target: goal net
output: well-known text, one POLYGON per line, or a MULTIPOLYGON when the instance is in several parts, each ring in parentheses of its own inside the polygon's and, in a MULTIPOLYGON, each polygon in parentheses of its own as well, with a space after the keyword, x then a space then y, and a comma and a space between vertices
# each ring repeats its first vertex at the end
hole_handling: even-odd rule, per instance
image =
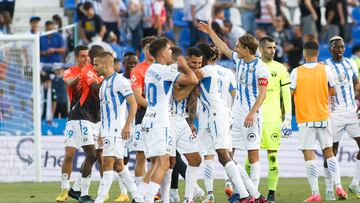
POLYGON ((0 182, 27 181, 40 181, 40 158, 40 140, 41 136, 40 105, 40 74, 39 35, 1 35, 0 38, 0 129, 0 163, 3 165, 0 168, 0 182))

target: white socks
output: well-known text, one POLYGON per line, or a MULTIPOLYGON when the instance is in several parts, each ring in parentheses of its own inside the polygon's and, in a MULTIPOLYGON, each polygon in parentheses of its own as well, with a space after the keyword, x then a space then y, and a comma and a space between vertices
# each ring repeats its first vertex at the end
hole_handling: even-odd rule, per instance
POLYGON ((239 164, 237 164, 238 169, 242 179, 246 188, 252 197, 257 198, 259 198, 261 194, 255 186, 253 182, 248 175, 245 169, 239 164))
POLYGON ((127 191, 128 193, 127 189, 124 184, 122 178, 121 180, 120 175, 118 181, 121 194, 127 195, 127 191))
POLYGON ((337 159, 334 155, 334 157, 328 158, 326 161, 328 166, 328 170, 331 176, 332 180, 333 180, 336 187, 341 187, 341 182, 340 175, 339 164, 337 159))
POLYGON ((163 203, 169 203, 170 198, 169 194, 170 192, 171 178, 173 169, 168 169, 168 170, 165 175, 161 184, 160 192, 161 194, 161 199, 163 203))
POLYGON ((137 191, 137 187, 134 180, 132 175, 130 173, 127 167, 125 167, 122 171, 118 173, 119 177, 123 182, 126 188, 128 189, 131 194, 133 198, 138 197, 138 195, 134 193, 138 192, 137 191))
POLYGON ((260 168, 260 163, 259 161, 251 164, 250 162, 250 178, 254 184, 256 188, 258 188, 260 180, 260 174, 261 176, 260 171, 261 173, 260 168))
POLYGON ((360 160, 356 159, 356 164, 354 173, 352 181, 350 185, 353 186, 357 186, 359 185, 360 175, 360 160))
POLYGON ((113 179, 113 171, 104 171, 103 173, 103 177, 102 177, 98 191, 98 195, 96 199, 96 202, 103 203, 110 189, 113 179))
POLYGON ((326 188, 326 192, 331 192, 335 191, 333 189, 333 183, 331 175, 328 169, 329 168, 324 168, 324 176, 326 188))
POLYGON ((135 176, 134 179, 137 186, 140 187, 138 186, 142 183, 143 179, 143 176, 135 176))
POLYGON ((146 187, 146 192, 147 196, 145 196, 144 203, 152 203, 154 202, 154 198, 158 191, 159 191, 160 185, 154 182, 149 182, 148 186, 147 184, 146 187))
POLYGON ((212 160, 204 160, 204 179, 205 187, 208 193, 211 192, 213 192, 213 188, 214 174, 214 161, 212 160))
POLYGON ((61 176, 61 188, 64 189, 69 190, 70 188, 70 186, 69 177, 67 173, 63 173, 61 176))
MULTIPOLYGON (((90 185, 91 179, 91 175, 88 175, 90 176, 84 178, 83 176, 81 179, 81 196, 89 195, 88 194, 88 193, 90 185)), ((111 172, 112 174, 112 171, 111 172)))
POLYGON ((80 191, 81 189, 81 174, 79 174, 79 175, 76 179, 72 187, 73 190, 76 191, 80 191))
POLYGON ((229 161, 225 166, 224 168, 232 184, 235 189, 240 195, 240 197, 244 198, 249 196, 249 194, 246 189, 244 184, 237 167, 234 161, 229 161))
POLYGON ((149 183, 141 182, 138 187, 138 194, 141 201, 139 202, 144 202, 144 198, 147 194, 146 195, 146 191, 148 184, 149 183))
POLYGON ((319 194, 318 179, 318 174, 316 165, 314 160, 310 160, 305 162, 307 175, 308 181, 311 187, 312 193, 313 195, 317 195, 319 194))
POLYGON ((187 166, 185 178, 186 183, 185 186, 185 199, 189 201, 193 200, 193 195, 194 191, 197 181, 197 176, 199 169, 199 167, 187 166))

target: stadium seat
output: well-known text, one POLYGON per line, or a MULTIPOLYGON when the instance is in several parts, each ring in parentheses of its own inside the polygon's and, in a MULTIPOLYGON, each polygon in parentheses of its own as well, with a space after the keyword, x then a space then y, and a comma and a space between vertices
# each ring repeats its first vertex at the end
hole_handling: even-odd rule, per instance
POLYGON ((345 44, 345 50, 344 55, 345 57, 350 58, 352 55, 352 46, 349 44, 345 44))
POLYGON ((188 26, 188 22, 187 22, 183 20, 184 12, 183 14, 183 9, 174 9, 173 12, 173 21, 175 26, 180 27, 186 27, 188 26))
POLYGON ((329 46, 326 44, 320 44, 319 50, 319 54, 318 61, 325 61, 326 59, 331 57, 331 54, 329 50, 329 46))
POLYGON ((360 7, 355 7, 354 9, 353 7, 352 15, 355 20, 358 26, 359 24, 360 26, 360 7))
POLYGON ((353 44, 360 44, 360 25, 353 27, 352 30, 352 34, 353 44))
POLYGON ((190 30, 187 28, 183 28, 180 34, 179 43, 180 46, 183 47, 189 47, 190 45, 190 30))

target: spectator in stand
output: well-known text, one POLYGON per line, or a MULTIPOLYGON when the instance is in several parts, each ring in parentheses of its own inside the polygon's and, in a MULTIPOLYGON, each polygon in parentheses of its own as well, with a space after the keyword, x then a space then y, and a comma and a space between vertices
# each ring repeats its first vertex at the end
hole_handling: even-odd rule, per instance
POLYGON ((80 32, 80 36, 84 43, 86 44, 92 41, 92 38, 99 36, 102 40, 106 32, 106 28, 100 16, 96 14, 93 8, 93 5, 89 2, 85 2, 83 6, 84 12, 85 10, 85 15, 81 21, 80 32))
POLYGON ((255 34, 256 27, 255 18, 255 12, 256 4, 257 4, 259 0, 240 0, 240 10, 242 23, 242 27, 246 30, 244 31, 248 32, 252 34, 255 34))
POLYGON ((265 28, 261 27, 257 27, 255 31, 255 38, 258 40, 262 39, 262 38, 267 36, 267 34, 265 28))
POLYGON ((191 4, 192 23, 190 27, 190 36, 191 34, 190 42, 190 46, 194 46, 208 42, 208 36, 199 30, 197 28, 198 23, 201 22, 207 22, 212 16, 212 11, 211 13, 214 4, 214 0, 191 0, 190 4, 191 4))
POLYGON ((317 5, 317 0, 300 0, 300 4, 301 18, 302 31, 304 35, 304 41, 308 41, 312 39, 318 39, 318 34, 316 26, 316 20, 317 22, 320 18, 321 17, 317 14, 316 3, 317 5))
POLYGON ((302 59, 302 55, 303 49, 302 51, 303 43, 302 30, 300 25, 296 25, 294 26, 293 27, 293 31, 294 35, 293 36, 288 43, 285 43, 284 48, 284 52, 287 53, 288 59, 289 72, 290 72, 295 68, 300 66, 300 62, 302 59))
POLYGON ((41 91, 41 104, 42 102, 41 108, 42 112, 41 115, 42 120, 46 120, 49 123, 51 123, 53 119, 53 116, 55 112, 56 106, 56 101, 57 97, 55 91, 52 87, 51 84, 52 82, 48 74, 43 77, 43 81, 41 91))
POLYGON ((78 17, 80 21, 84 16, 86 12, 85 13, 84 7, 83 7, 86 2, 91 3, 93 7, 95 14, 100 15, 102 14, 102 3, 101 5, 102 0, 76 0, 78 3, 77 7, 78 17))
POLYGON ((107 39, 110 32, 113 32, 116 36, 117 39, 119 39, 120 35, 118 27, 121 25, 120 17, 119 0, 102 0, 101 2, 102 8, 102 12, 101 16, 103 21, 106 28, 106 33, 104 37, 104 39, 107 39))
POLYGON ((132 36, 131 44, 134 49, 136 50, 137 54, 140 54, 141 48, 140 41, 141 43, 142 33, 142 26, 141 22, 143 17, 142 13, 142 8, 141 4, 139 0, 131 0, 129 1, 128 12, 128 17, 127 22, 128 26, 130 29, 132 36))
POLYGON ((285 54, 283 50, 284 45, 288 42, 289 42, 291 36, 290 31, 284 28, 285 24, 285 19, 283 15, 280 15, 275 18, 274 26, 275 30, 271 35, 275 40, 276 46, 276 51, 274 59, 276 61, 282 63, 284 62, 284 56, 285 54))
MULTIPOLYGON (((143 16, 142 20, 143 36, 144 38, 150 36, 156 36, 156 31, 152 22, 153 9, 153 1, 151 0, 142 0, 143 16)), ((184 4, 184 8, 186 5, 187 4, 184 4)))
POLYGON ((27 33, 32 34, 39 34, 40 32, 40 26, 39 24, 41 20, 41 18, 37 16, 32 16, 34 17, 31 17, 29 21, 30 25, 30 27, 31 27, 29 32, 27 33))
POLYGON ((348 41, 347 25, 348 19, 348 1, 346 0, 338 0, 337 5, 337 10, 339 14, 340 20, 340 27, 339 25, 340 36, 347 41, 348 41))
POLYGON ((11 16, 9 12, 7 11, 2 11, 4 12, 0 12, 0 33, 5 34, 12 34, 11 22, 12 22, 11 16))
POLYGON ((13 19, 14 14, 15 0, 0 0, 0 12, 4 11, 8 11, 10 15, 11 19, 13 19))
POLYGON ((353 47, 352 51, 352 55, 351 59, 353 59, 356 63, 359 69, 360 69, 360 45, 357 45, 353 47))
POLYGON ((299 6, 299 0, 288 0, 286 1, 285 1, 287 9, 289 10, 290 17, 289 21, 291 22, 292 25, 294 22, 294 17, 295 11, 299 6))
POLYGON ((116 58, 120 60, 121 62, 122 60, 123 52, 123 48, 118 44, 117 43, 118 39, 117 41, 117 36, 112 32, 110 32, 108 39, 108 43, 114 51, 116 54, 116 58))
POLYGON ((59 34, 60 32, 62 35, 63 31, 64 30, 60 30, 63 26, 62 20, 60 16, 57 14, 56 14, 52 16, 52 20, 54 24, 54 28, 55 30, 59 30, 59 34))
POLYGON ((257 27, 262 27, 265 29, 266 33, 271 33, 274 31, 273 27, 273 23, 275 19, 276 13, 276 9, 275 0, 262 0, 257 3, 260 3, 260 17, 259 17, 256 19, 257 27))
POLYGON ((55 73, 55 77, 52 81, 51 88, 55 91, 56 99, 56 106, 53 118, 67 118, 68 116, 68 101, 67 97, 66 86, 63 78, 64 74, 64 70, 61 65, 55 65, 53 69, 55 73))
POLYGON ((164 0, 164 5, 166 13, 166 25, 168 30, 173 30, 173 14, 174 0, 164 0))
POLYGON ((156 31, 156 36, 162 36, 164 33, 163 26, 165 25, 166 21, 166 11, 164 3, 164 0, 155 0, 154 3, 153 7, 152 22, 156 31))
POLYGON ((215 7, 218 7, 223 9, 224 13, 224 19, 230 19, 230 8, 234 6, 234 1, 232 0, 216 0, 215 5, 215 7))
POLYGON ((242 28, 238 26, 232 24, 232 23, 229 19, 225 19, 223 23, 224 23, 224 27, 223 29, 226 34, 229 41, 229 46, 230 44, 231 49, 234 49, 236 45, 236 43, 240 37, 246 34, 246 31, 242 28))
POLYGON ((222 7, 216 6, 215 6, 213 10, 214 10, 214 21, 212 22, 216 22, 222 29, 224 27, 224 23, 223 22, 225 18, 224 9, 222 7))
POLYGON ((328 0, 326 3, 326 10, 325 14, 327 25, 326 23, 324 35, 325 34, 327 36, 323 36, 325 37, 325 41, 328 42, 332 37, 337 36, 339 35, 340 31, 340 16, 338 10, 338 0, 328 0))
MULTIPOLYGON (((63 37, 57 32, 54 33, 46 35, 40 37, 40 61, 43 63, 54 63, 59 62, 59 63, 63 62, 63 54, 65 53, 66 49, 63 37)), ((54 23, 51 21, 46 21, 45 26, 45 30, 47 31, 51 31, 55 29, 54 23)))

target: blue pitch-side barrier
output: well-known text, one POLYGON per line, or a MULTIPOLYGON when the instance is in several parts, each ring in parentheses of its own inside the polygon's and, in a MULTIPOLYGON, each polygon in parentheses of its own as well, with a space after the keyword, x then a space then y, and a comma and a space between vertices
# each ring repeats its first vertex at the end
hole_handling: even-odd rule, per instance
MULTIPOLYGON (((57 135, 59 136, 63 135, 64 129, 65 129, 66 119, 56 119, 50 124, 45 123, 47 122, 42 122, 42 132, 43 136, 53 135, 57 135)), ((295 117, 293 117, 292 127, 293 131, 298 131, 298 129, 296 121, 295 122, 295 117)), ((198 124, 198 122, 199 121, 195 120, 195 125, 197 128, 198 124)))
MULTIPOLYGON (((67 119, 55 119, 50 123, 45 122, 47 121, 42 121, 41 125, 42 129, 42 135, 45 136, 62 136, 64 133, 65 128, 67 119)), ((19 125, 15 125, 15 124, 11 122, 4 121, 0 123, 0 136, 3 135, 30 135, 32 134, 32 130, 31 126, 23 126, 19 127, 19 125)), ((292 123, 292 127, 293 131, 298 131, 297 122, 296 124, 295 117, 293 117, 292 123)), ((197 128, 198 124, 197 118, 195 121, 195 125, 197 128)))

